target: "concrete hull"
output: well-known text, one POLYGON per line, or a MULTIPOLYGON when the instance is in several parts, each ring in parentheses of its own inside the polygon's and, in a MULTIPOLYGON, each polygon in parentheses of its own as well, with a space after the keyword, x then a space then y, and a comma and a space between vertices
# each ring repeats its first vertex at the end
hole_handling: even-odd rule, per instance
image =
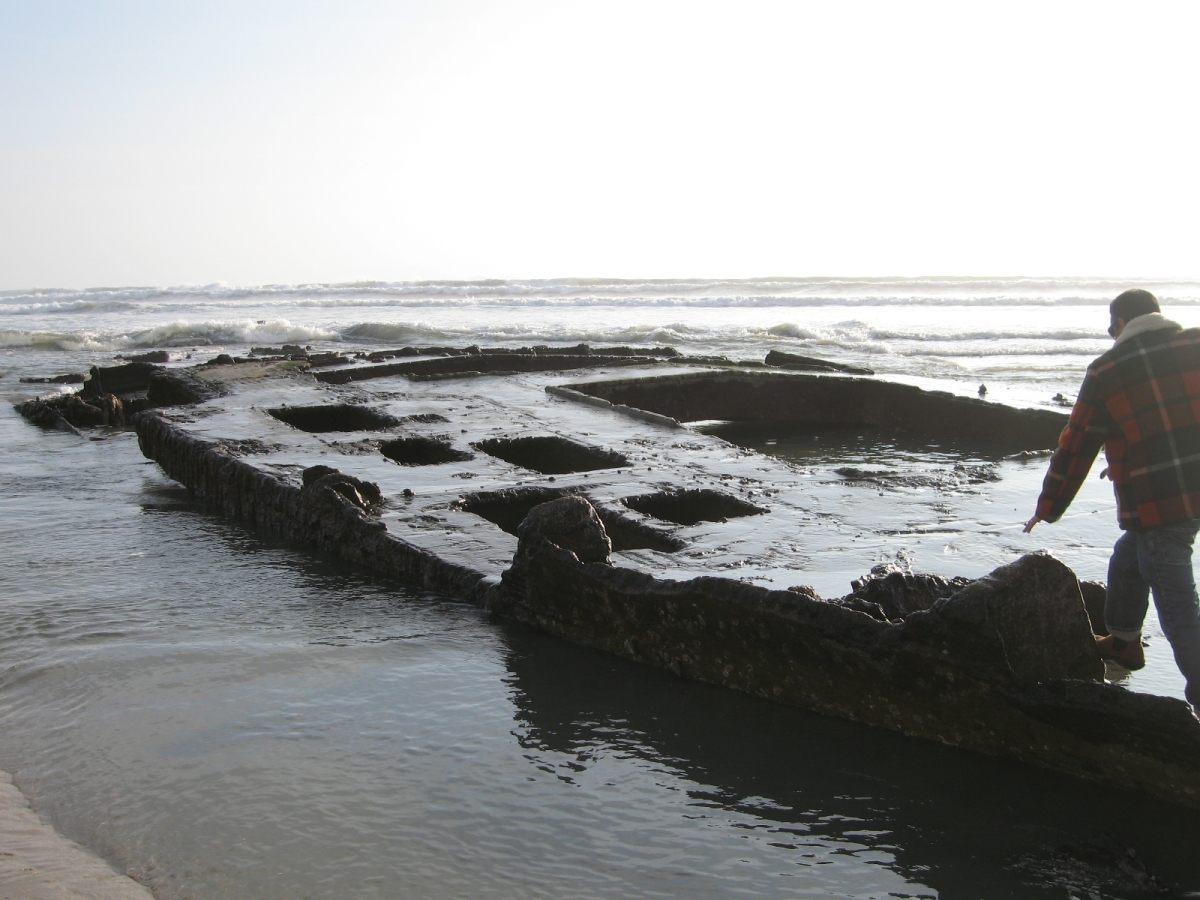
POLYGON ((586 563, 537 534, 523 536, 511 567, 498 580, 392 535, 380 521, 333 492, 306 489, 268 473, 150 412, 134 419, 142 452, 212 508, 346 561, 439 593, 454 596, 578 643, 704 681, 784 703, 992 755, 1004 756, 1108 785, 1140 791, 1200 809, 1200 724, 1181 701, 1131 693, 1103 682, 1084 650, 1073 670, 1054 670, 1062 649, 1052 643, 1082 639, 1094 653, 1077 582, 1067 568, 1047 557, 1035 589, 1018 584, 1017 592, 1037 590, 1036 609, 1047 605, 1041 595, 1052 596, 1070 622, 1050 622, 1045 659, 1021 662, 1012 633, 994 612, 963 615, 963 604, 917 613, 900 622, 878 621, 858 611, 794 592, 771 590, 716 576, 676 582, 618 566, 586 563))

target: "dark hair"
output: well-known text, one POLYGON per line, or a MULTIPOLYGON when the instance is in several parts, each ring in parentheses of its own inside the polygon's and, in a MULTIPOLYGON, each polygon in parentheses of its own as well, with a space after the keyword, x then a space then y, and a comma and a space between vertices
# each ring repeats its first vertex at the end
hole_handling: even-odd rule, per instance
POLYGON ((1154 295, 1148 291, 1140 289, 1132 289, 1124 292, 1112 301, 1110 305, 1110 315, 1113 320, 1122 319, 1128 322, 1139 316, 1161 311, 1158 301, 1154 295))

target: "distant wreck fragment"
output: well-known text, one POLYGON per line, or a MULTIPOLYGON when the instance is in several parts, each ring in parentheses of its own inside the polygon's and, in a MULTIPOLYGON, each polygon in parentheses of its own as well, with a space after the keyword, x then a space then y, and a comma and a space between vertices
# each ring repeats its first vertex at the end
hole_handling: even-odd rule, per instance
POLYGON ((772 700, 988 754, 1000 755, 1200 809, 1200 723, 1182 701, 1130 692, 1108 683, 1092 637, 1104 587, 1080 583, 1065 565, 1046 554, 1031 554, 973 581, 887 570, 862 577, 844 598, 821 598, 813 588, 773 589, 729 577, 751 543, 770 544, 778 569, 794 569, 776 537, 814 527, 806 504, 813 484, 787 462, 749 452, 679 423, 702 420, 759 421, 901 429, 1025 450, 1052 447, 1066 416, 842 374, 796 374, 783 367, 817 367, 804 359, 752 364, 581 346, 564 351, 427 348, 356 354, 310 354, 298 347, 256 359, 221 358, 186 369, 138 363, 93 371, 78 394, 53 394, 24 404, 20 411, 37 424, 71 429, 131 421, 144 454, 211 508, 408 584, 460 598, 580 644, 772 700), (554 371, 600 369, 599 381, 551 384, 554 371))

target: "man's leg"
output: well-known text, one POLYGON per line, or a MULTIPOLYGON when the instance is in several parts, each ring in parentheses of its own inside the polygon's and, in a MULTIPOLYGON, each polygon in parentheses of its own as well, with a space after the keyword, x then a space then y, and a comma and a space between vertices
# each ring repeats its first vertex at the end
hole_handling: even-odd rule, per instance
POLYGON ((1143 576, 1139 562, 1138 541, 1139 532, 1125 531, 1115 545, 1109 562, 1107 592, 1105 608, 1105 623, 1111 635, 1125 642, 1139 641, 1149 602, 1150 586, 1143 576))
POLYGON ((1200 706, 1200 600, 1197 596, 1192 563, 1193 545, 1200 522, 1192 521, 1143 531, 1139 545, 1143 576, 1150 582, 1163 631, 1171 644, 1178 667, 1188 681, 1188 700, 1195 706, 1200 706))

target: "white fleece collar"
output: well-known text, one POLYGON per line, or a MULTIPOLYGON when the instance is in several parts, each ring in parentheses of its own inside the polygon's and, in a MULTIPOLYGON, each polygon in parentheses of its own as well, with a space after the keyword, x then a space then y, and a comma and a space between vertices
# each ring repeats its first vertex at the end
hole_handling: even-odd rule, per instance
POLYGON ((1160 313, 1151 313, 1138 316, 1126 323, 1125 327, 1115 342, 1114 346, 1118 346, 1131 338, 1148 332, 1170 328, 1178 329, 1182 328, 1179 324, 1166 318, 1160 313))

